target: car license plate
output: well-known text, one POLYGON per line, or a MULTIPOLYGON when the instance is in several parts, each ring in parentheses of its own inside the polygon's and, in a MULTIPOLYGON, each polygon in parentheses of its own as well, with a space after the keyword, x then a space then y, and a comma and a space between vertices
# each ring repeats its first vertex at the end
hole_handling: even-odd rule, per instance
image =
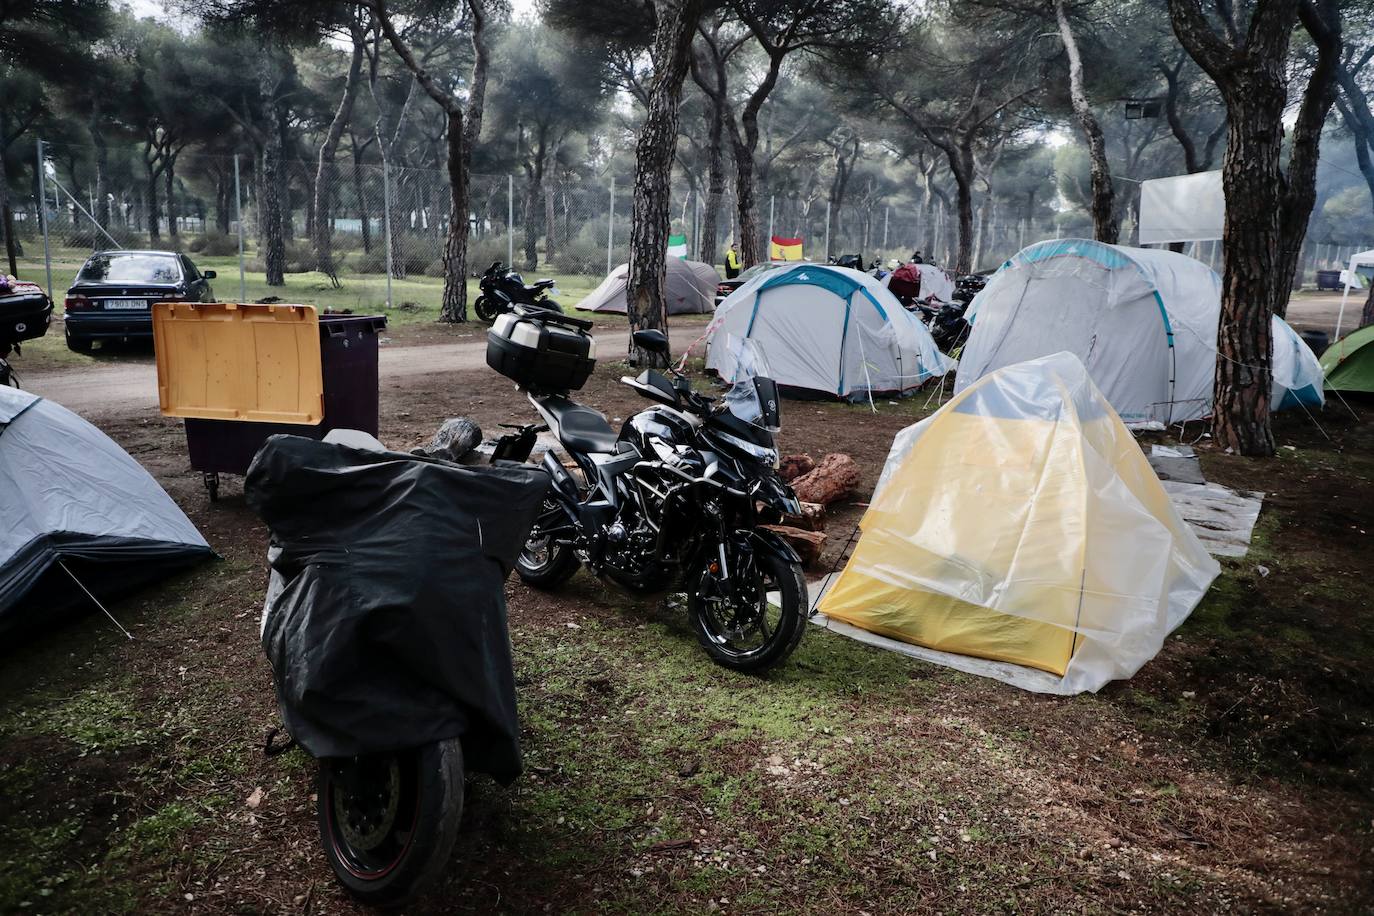
POLYGON ((144 299, 124 298, 104 299, 104 308, 107 310, 141 310, 148 308, 148 302, 144 299))

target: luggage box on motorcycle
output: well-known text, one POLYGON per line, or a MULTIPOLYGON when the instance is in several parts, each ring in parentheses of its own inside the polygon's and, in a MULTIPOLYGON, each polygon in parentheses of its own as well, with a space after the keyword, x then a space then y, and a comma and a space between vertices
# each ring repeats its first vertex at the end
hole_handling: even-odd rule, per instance
POLYGON ((594 337, 579 329, 525 315, 508 313, 499 316, 488 334, 486 357, 488 366, 522 386, 537 391, 563 392, 581 389, 592 373, 596 360, 594 337))
POLYGON ((19 292, 9 295, 0 295, 0 346, 5 346, 44 336, 48 329, 52 311, 51 301, 41 290, 19 292))

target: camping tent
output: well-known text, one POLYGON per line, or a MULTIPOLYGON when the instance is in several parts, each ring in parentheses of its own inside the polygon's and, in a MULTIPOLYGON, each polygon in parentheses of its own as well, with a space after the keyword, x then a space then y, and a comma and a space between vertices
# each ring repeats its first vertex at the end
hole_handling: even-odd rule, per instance
POLYGON ((1343 287, 1341 303, 1335 332, 1335 336, 1340 337, 1345 308, 1351 288, 1359 288, 1356 278, 1359 267, 1365 267, 1374 266, 1374 249, 1353 254, 1349 262, 1347 271, 1343 272, 1343 287))
POLYGON ((1271 395, 1271 409, 1277 411, 1297 407, 1322 407, 1325 401, 1323 389, 1324 371, 1316 355, 1291 326, 1276 316, 1271 317, 1272 386, 1271 395))
POLYGON ((853 398, 877 392, 901 392, 916 388, 928 378, 944 375, 953 364, 939 351, 928 330, 870 275, 846 268, 804 263, 760 273, 722 301, 707 332, 707 367, 721 372, 728 360, 727 348, 712 345, 718 340, 751 338, 762 345, 775 380, 794 394, 816 394, 853 398))
MULTIPOLYGON (((1220 311, 1220 277, 1206 265, 1183 255, 1163 250, 1132 248, 1079 239, 1041 241, 1022 250, 999 269, 968 309, 972 332, 963 350, 956 383, 956 393, 996 369, 1063 350, 1076 354, 1122 419, 1131 424, 1175 423, 1209 415, 1217 354, 1216 342, 1220 311)), ((1309 348, 1277 317, 1273 319, 1273 338, 1280 343, 1275 360, 1292 358, 1288 374, 1278 370, 1272 398, 1274 405, 1314 404, 1314 390, 1292 397, 1282 383, 1284 377, 1308 385, 1314 359, 1309 348)))
MULTIPOLYGON (((715 291, 720 278, 714 267, 706 263, 670 256, 667 261, 666 290, 668 314, 709 313, 713 309, 715 291)), ((626 314, 626 291, 628 265, 622 264, 609 274, 597 288, 575 305, 578 310, 626 314)))
POLYGON ((1325 376, 1325 388, 1337 391, 1374 393, 1374 324, 1350 333, 1333 344, 1322 354, 1320 364, 1325 376))
POLYGON ((979 380, 930 417, 898 433, 862 524, 862 536, 847 566, 819 604, 828 618, 930 649, 920 657, 1038 691, 1065 694, 1098 689, 1112 679, 1129 677, 1158 652, 1166 636, 1189 615, 1220 570, 1172 504, 1141 450, 1074 354, 1063 352, 998 370, 979 380))
POLYGON ((83 588, 100 598, 113 597, 165 576, 171 570, 210 557, 211 550, 199 532, 147 471, 98 429, 56 403, 17 389, 0 388, 0 519, 0 634, 7 635, 49 624, 60 611, 90 605, 83 588))

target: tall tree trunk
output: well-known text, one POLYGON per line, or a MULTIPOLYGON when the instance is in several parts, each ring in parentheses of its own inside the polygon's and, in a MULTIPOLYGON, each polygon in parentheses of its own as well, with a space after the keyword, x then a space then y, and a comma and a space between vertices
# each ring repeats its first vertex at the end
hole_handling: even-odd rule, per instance
POLYGON ((971 146, 971 139, 967 139, 959 145, 955 154, 950 156, 951 170, 955 179, 958 222, 957 253, 955 259, 955 273, 962 275, 972 272, 972 254, 973 216, 972 187, 975 176, 974 159, 971 146))
POLYGON ((175 190, 175 164, 176 154, 169 152, 165 161, 164 175, 166 195, 166 205, 168 224, 168 235, 174 249, 180 249, 180 238, 177 217, 175 190))
POLYGON ((1275 445, 1270 424, 1271 356, 1271 316, 1277 288, 1286 288, 1290 278, 1278 276, 1283 177, 1280 166, 1287 91, 1285 69, 1298 0, 1262 0, 1254 6, 1242 47, 1230 46, 1217 35, 1195 0, 1168 0, 1173 28, 1181 43, 1217 85, 1226 101, 1229 139, 1221 170, 1225 201, 1223 286, 1213 410, 1214 441, 1243 455, 1272 456, 1275 445))
MULTIPOLYGON (((265 268, 267 286, 284 286, 285 248, 281 192, 284 185, 280 173, 284 167, 282 160, 282 136, 277 124, 275 99, 270 104, 268 122, 261 159, 261 170, 257 177, 257 191, 261 225, 262 251, 265 268)), ((268 90, 274 92, 274 86, 268 90)))
POLYGON ((556 232, 557 226, 555 208, 555 202, 556 190, 551 182, 546 182, 544 192, 545 265, 551 265, 557 251, 556 232))
POLYGON ((110 212, 107 196, 108 150, 100 123, 101 105, 97 94, 87 126, 95 150, 94 161, 95 174, 94 183, 95 204, 92 215, 101 227, 109 228, 110 212))
MULTIPOLYGON (((654 41, 654 73, 649 92, 646 116, 637 139, 627 284, 627 317, 632 331, 654 327, 666 331, 666 263, 669 226, 670 183, 679 123, 679 106, 682 84, 688 69, 693 35, 700 17, 702 0, 656 0, 657 18, 654 41)), ((628 350, 631 363, 659 366, 667 365, 667 355, 650 353, 635 345, 632 334, 628 350)))
POLYGON ((370 219, 371 214, 364 188, 360 153, 355 148, 352 155, 352 176, 356 201, 360 218, 360 226, 363 249, 365 253, 371 253, 372 248, 370 219))
POLYGON ((158 173, 151 164, 145 165, 147 182, 145 195, 148 218, 147 225, 150 247, 157 247, 161 237, 160 230, 160 209, 157 188, 158 173))
POLYGON ((739 234, 737 244, 742 267, 746 269, 764 259, 763 254, 771 240, 763 240, 760 226, 754 178, 754 154, 746 145, 738 142, 732 146, 736 169, 735 193, 739 234))
POLYGON ((4 142, 5 128, 3 106, 0 106, 0 231, 4 232, 6 257, 9 275, 17 275, 17 249, 9 190, 9 181, 8 170, 5 156, 6 146, 4 142))
POLYGON ((1089 102, 1084 84, 1083 67, 1077 42, 1065 9, 1065 0, 1055 0, 1054 5, 1059 34, 1069 60, 1070 96, 1075 117, 1079 124, 1088 147, 1091 166, 1091 199, 1090 212, 1093 220, 1095 240, 1115 245, 1119 237, 1119 225, 1115 216, 1114 193, 1103 133, 1089 102))
POLYGON ((538 158, 533 164, 526 164, 527 182, 522 210, 522 219, 524 230, 524 270, 534 271, 538 265, 538 239, 543 227, 541 225, 544 211, 543 200, 543 158, 540 154, 538 158))
POLYGON ((1340 15, 1337 0, 1318 0, 1299 6, 1299 17, 1317 49, 1317 60, 1309 76, 1292 132, 1288 166, 1285 173, 1280 214, 1280 243, 1276 268, 1278 278, 1283 281, 1275 284, 1272 306, 1274 313, 1284 318, 1292 289, 1301 281, 1297 271, 1309 221, 1316 202, 1316 182, 1321 134, 1336 96, 1342 46, 1340 15))

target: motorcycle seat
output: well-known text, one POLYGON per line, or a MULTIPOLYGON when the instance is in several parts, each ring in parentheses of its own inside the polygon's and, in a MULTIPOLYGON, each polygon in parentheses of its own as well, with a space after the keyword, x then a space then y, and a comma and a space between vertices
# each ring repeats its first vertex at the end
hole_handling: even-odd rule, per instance
POLYGON ((616 451, 617 435, 602 414, 595 410, 576 403, 563 396, 551 396, 539 399, 540 405, 553 421, 558 439, 567 449, 587 454, 612 453, 616 451))
POLYGON ((536 291, 553 287, 555 284, 555 279, 544 278, 536 281, 529 289, 536 291))

